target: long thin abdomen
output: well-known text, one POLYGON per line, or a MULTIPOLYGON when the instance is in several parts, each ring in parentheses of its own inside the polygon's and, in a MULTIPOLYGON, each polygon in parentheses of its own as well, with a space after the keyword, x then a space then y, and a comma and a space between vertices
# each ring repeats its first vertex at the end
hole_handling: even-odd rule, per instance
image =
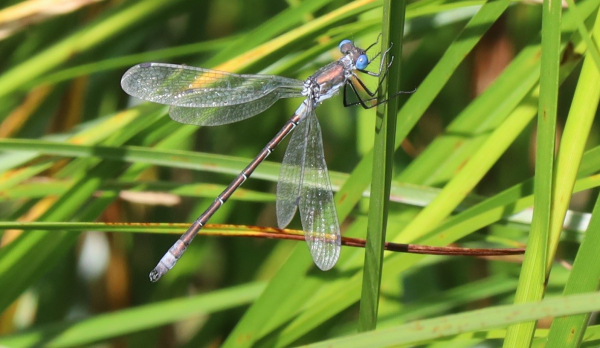
POLYGON ((230 184, 215 200, 205 211, 174 244, 158 263, 149 276, 151 281, 155 282, 172 268, 185 251, 187 247, 210 218, 242 184, 251 175, 261 162, 265 160, 275 148, 296 126, 304 114, 306 100, 293 115, 277 134, 263 149, 254 159, 230 184))

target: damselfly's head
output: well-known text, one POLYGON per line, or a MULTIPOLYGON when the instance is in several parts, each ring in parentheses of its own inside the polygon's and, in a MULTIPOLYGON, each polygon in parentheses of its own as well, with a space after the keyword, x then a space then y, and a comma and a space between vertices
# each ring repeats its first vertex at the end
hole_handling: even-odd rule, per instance
POLYGON ((362 70, 368 66, 369 62, 368 58, 366 54, 366 51, 360 48, 356 47, 352 41, 348 40, 344 40, 340 42, 339 47, 341 53, 351 58, 354 65, 357 69, 362 70))

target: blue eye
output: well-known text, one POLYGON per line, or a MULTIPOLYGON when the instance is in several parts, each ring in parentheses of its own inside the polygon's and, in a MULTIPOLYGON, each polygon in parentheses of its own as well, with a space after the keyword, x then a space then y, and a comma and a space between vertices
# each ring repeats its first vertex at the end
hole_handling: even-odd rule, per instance
POLYGON ((366 68, 369 63, 368 58, 365 54, 361 54, 356 61, 355 65, 357 69, 362 70, 366 68))
POLYGON ((347 40, 343 40, 339 43, 338 47, 341 52, 343 53, 345 53, 340 50, 342 50, 342 46, 347 45, 345 44, 349 44, 353 43, 351 41, 346 39, 347 40))

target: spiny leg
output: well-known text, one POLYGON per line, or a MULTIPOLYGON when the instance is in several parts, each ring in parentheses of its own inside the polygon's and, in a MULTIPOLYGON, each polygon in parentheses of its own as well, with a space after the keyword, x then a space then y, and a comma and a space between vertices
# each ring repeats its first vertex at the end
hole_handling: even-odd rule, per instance
MULTIPOLYGON (((371 76, 378 77, 380 76, 383 70, 383 66, 385 62, 385 59, 388 53, 391 49, 393 45, 393 44, 385 51, 384 52, 380 61, 380 64, 379 71, 376 73, 367 70, 361 69, 356 69, 359 71, 363 73, 367 74, 371 76)), ((386 69, 386 71, 388 70, 391 65, 393 61, 394 57, 392 56, 388 65, 386 69)), ((371 60, 373 60, 377 58, 381 53, 380 51, 378 54, 374 56, 371 60)))
POLYGON ((369 109, 374 107, 380 104, 382 104, 397 96, 401 94, 407 94, 413 93, 417 90, 408 91, 400 91, 389 97, 384 100, 378 101, 374 104, 368 105, 366 103, 377 99, 376 95, 371 98, 363 100, 360 96, 356 88, 353 84, 352 81, 348 81, 344 87, 344 107, 359 105, 359 104, 365 109, 369 109), (349 85, 354 92, 358 100, 357 102, 349 103, 347 101, 347 85, 349 85))
POLYGON ((365 103, 365 101, 370 101, 375 100, 378 98, 374 97, 364 100, 362 98, 351 80, 349 80, 344 86, 343 95, 344 93, 343 104, 346 107, 358 105, 360 104, 364 109, 367 109, 371 108, 370 106, 365 103), (348 103, 347 96, 348 92, 347 90, 348 84, 354 93, 358 100, 357 102, 348 103))
POLYGON ((361 86, 370 97, 374 97, 379 91, 384 81, 388 74, 390 63, 383 76, 380 80, 377 86, 377 89, 373 92, 368 88, 360 78, 360 77, 353 72, 352 73, 352 74, 354 78, 361 86))
MULTIPOLYGON (((381 87, 383 82, 387 76, 394 59, 394 57, 392 56, 383 73, 383 76, 380 80, 374 93, 365 85, 357 74, 353 72, 352 73, 353 76, 370 97, 374 97, 379 91, 381 87)), ((377 77, 381 76, 383 68, 383 64, 385 60, 384 56, 381 61, 379 71, 378 73, 374 73, 364 70, 358 70, 364 72, 371 76, 377 77)), ((383 54, 387 54, 389 50, 383 54)))

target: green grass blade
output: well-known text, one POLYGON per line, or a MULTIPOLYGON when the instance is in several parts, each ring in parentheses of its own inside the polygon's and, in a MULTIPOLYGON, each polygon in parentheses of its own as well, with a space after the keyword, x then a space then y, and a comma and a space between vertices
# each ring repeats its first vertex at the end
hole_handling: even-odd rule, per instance
POLYGON ((576 5, 573 0, 566 0, 569 7, 569 11, 574 12, 574 16, 577 23, 578 30, 582 38, 586 44, 588 48, 588 53, 593 60, 595 64, 597 69, 600 69, 600 54, 598 50, 598 45, 594 43, 593 39, 585 26, 584 19, 581 15, 576 5))
MULTIPOLYGON (((84 157, 129 162, 137 162, 181 168, 200 170, 209 170, 220 173, 237 174, 247 163, 247 159, 211 154, 196 153, 188 151, 174 150, 163 150, 134 146, 122 146, 118 147, 108 146, 80 145, 37 140, 11 139, 0 139, 0 149, 10 151, 34 152, 41 154, 69 157, 84 157)), ((276 180, 278 176, 276 164, 264 162, 252 177, 257 178, 276 180)))
MULTIPOLYGON (((366 240, 363 285, 360 304, 359 331, 367 331, 375 329, 377 322, 377 318, 383 262, 383 256, 388 216, 388 210, 395 146, 395 136, 397 119, 398 99, 393 97, 387 104, 380 104, 377 109, 377 119, 375 129, 374 159, 373 163, 371 193, 369 209, 369 221, 366 240)), ((399 1, 385 0, 383 8, 382 52, 391 47, 385 66, 390 61, 390 57, 398 57, 397 63, 390 68, 387 78, 387 84, 382 85, 379 95, 379 100, 392 96, 400 90, 400 57, 402 57, 402 41, 405 18, 405 12, 406 4, 404 0, 399 1)), ((385 75, 379 78, 383 81, 385 75)))
MULTIPOLYGON (((589 227, 580 247, 567 283, 564 290, 563 295, 569 295, 589 292, 598 290, 598 283, 597 279, 600 278, 600 268, 597 261, 597 252, 600 247, 600 210, 600 197, 596 203, 590 223, 589 227)), ((561 348, 580 347, 588 326, 590 317, 590 312, 577 315, 557 317, 552 323, 548 336, 547 348, 561 348)))
POLYGON ((458 205, 483 177, 512 143, 519 133, 529 122, 531 118, 521 117, 521 113, 512 113, 509 118, 498 127, 471 157, 461 170, 456 174, 433 201, 416 217, 412 220, 394 241, 407 240, 414 241, 422 238, 426 235, 451 214, 458 205))
POLYGON ((239 55, 256 47, 262 44, 274 36, 289 30, 304 20, 315 11, 331 2, 332 0, 311 0, 302 2, 295 6, 291 6, 257 28, 238 40, 233 44, 208 60, 206 65, 211 66, 217 64, 222 61, 226 61, 230 57, 239 55))
MULTIPOLYGON (((533 219, 525 256, 514 301, 518 304, 540 300, 544 294, 547 272, 546 268, 547 258, 553 253, 548 253, 549 231, 551 227, 553 194, 553 181, 559 77, 561 33, 560 29, 562 9, 560 0, 545 0, 543 6, 542 29, 542 46, 540 80, 540 100, 538 112, 535 171, 534 186, 534 199, 535 203, 533 219)), ((529 347, 533 338, 533 333, 535 329, 535 321, 510 326, 507 331, 507 335, 503 347, 529 347)))
MULTIPOLYGON (((600 98, 600 73, 593 54, 588 50, 581 72, 563 135, 557 160, 557 182, 555 186, 555 200, 551 233, 551 246, 557 246, 561 230, 561 225, 558 219, 564 215, 569 203, 572 190, 583 152, 597 109, 600 98)), ((585 237, 581 244, 571 272, 563 293, 565 295, 594 291, 598 290, 598 284, 597 280, 600 276, 600 265, 596 261, 600 238, 599 230, 600 224, 600 200, 598 200, 592 214, 592 218, 585 237)), ((548 347, 579 347, 589 320, 589 313, 576 316, 557 318, 552 324, 549 335, 548 347)), ((594 37, 597 41, 600 36, 600 15, 597 15, 594 30, 594 37)))
POLYGON ((250 303, 265 289, 265 283, 251 283, 243 285, 186 298, 179 298, 94 316, 88 319, 75 322, 58 323, 38 328, 33 328, 24 332, 8 336, 0 336, 0 345, 8 347, 69 347, 85 345, 152 328, 183 320, 193 316, 204 315, 233 308, 250 303))
POLYGON ((452 336, 466 332, 481 331, 502 327, 508 324, 572 314, 583 313, 600 309, 600 293, 587 293, 550 299, 535 303, 529 303, 514 305, 507 305, 489 308, 431 319, 421 320, 416 322, 379 330, 344 337, 339 339, 329 340, 305 346, 313 348, 326 347, 391 347, 403 344, 416 344, 429 340, 452 336))
MULTIPOLYGON (((212 198, 222 192, 226 187, 225 185, 207 184, 180 184, 169 182, 159 182, 161 181, 149 182, 138 181, 132 182, 113 182, 102 183, 101 192, 107 191, 117 193, 124 191, 132 193, 141 193, 140 198, 146 193, 161 192, 186 197, 199 197, 212 198)), ((69 188, 73 183, 71 180, 58 180, 54 181, 26 183, 5 190, 0 187, 0 202, 26 198, 40 198, 51 195, 56 195, 61 194, 69 188)), ((273 194, 240 188, 234 193, 230 199, 258 202, 271 202, 275 201, 275 195, 273 194)))
MULTIPOLYGON (((553 187, 553 198, 549 242, 550 247, 546 266, 550 268, 555 255, 565 215, 568 208, 574 185, 594 119, 597 111, 600 89, 598 84, 599 66, 595 65, 595 59, 589 44, 583 66, 562 136, 556 162, 555 175, 553 187)), ((600 17, 596 17, 594 32, 596 39, 600 34, 600 17)))

